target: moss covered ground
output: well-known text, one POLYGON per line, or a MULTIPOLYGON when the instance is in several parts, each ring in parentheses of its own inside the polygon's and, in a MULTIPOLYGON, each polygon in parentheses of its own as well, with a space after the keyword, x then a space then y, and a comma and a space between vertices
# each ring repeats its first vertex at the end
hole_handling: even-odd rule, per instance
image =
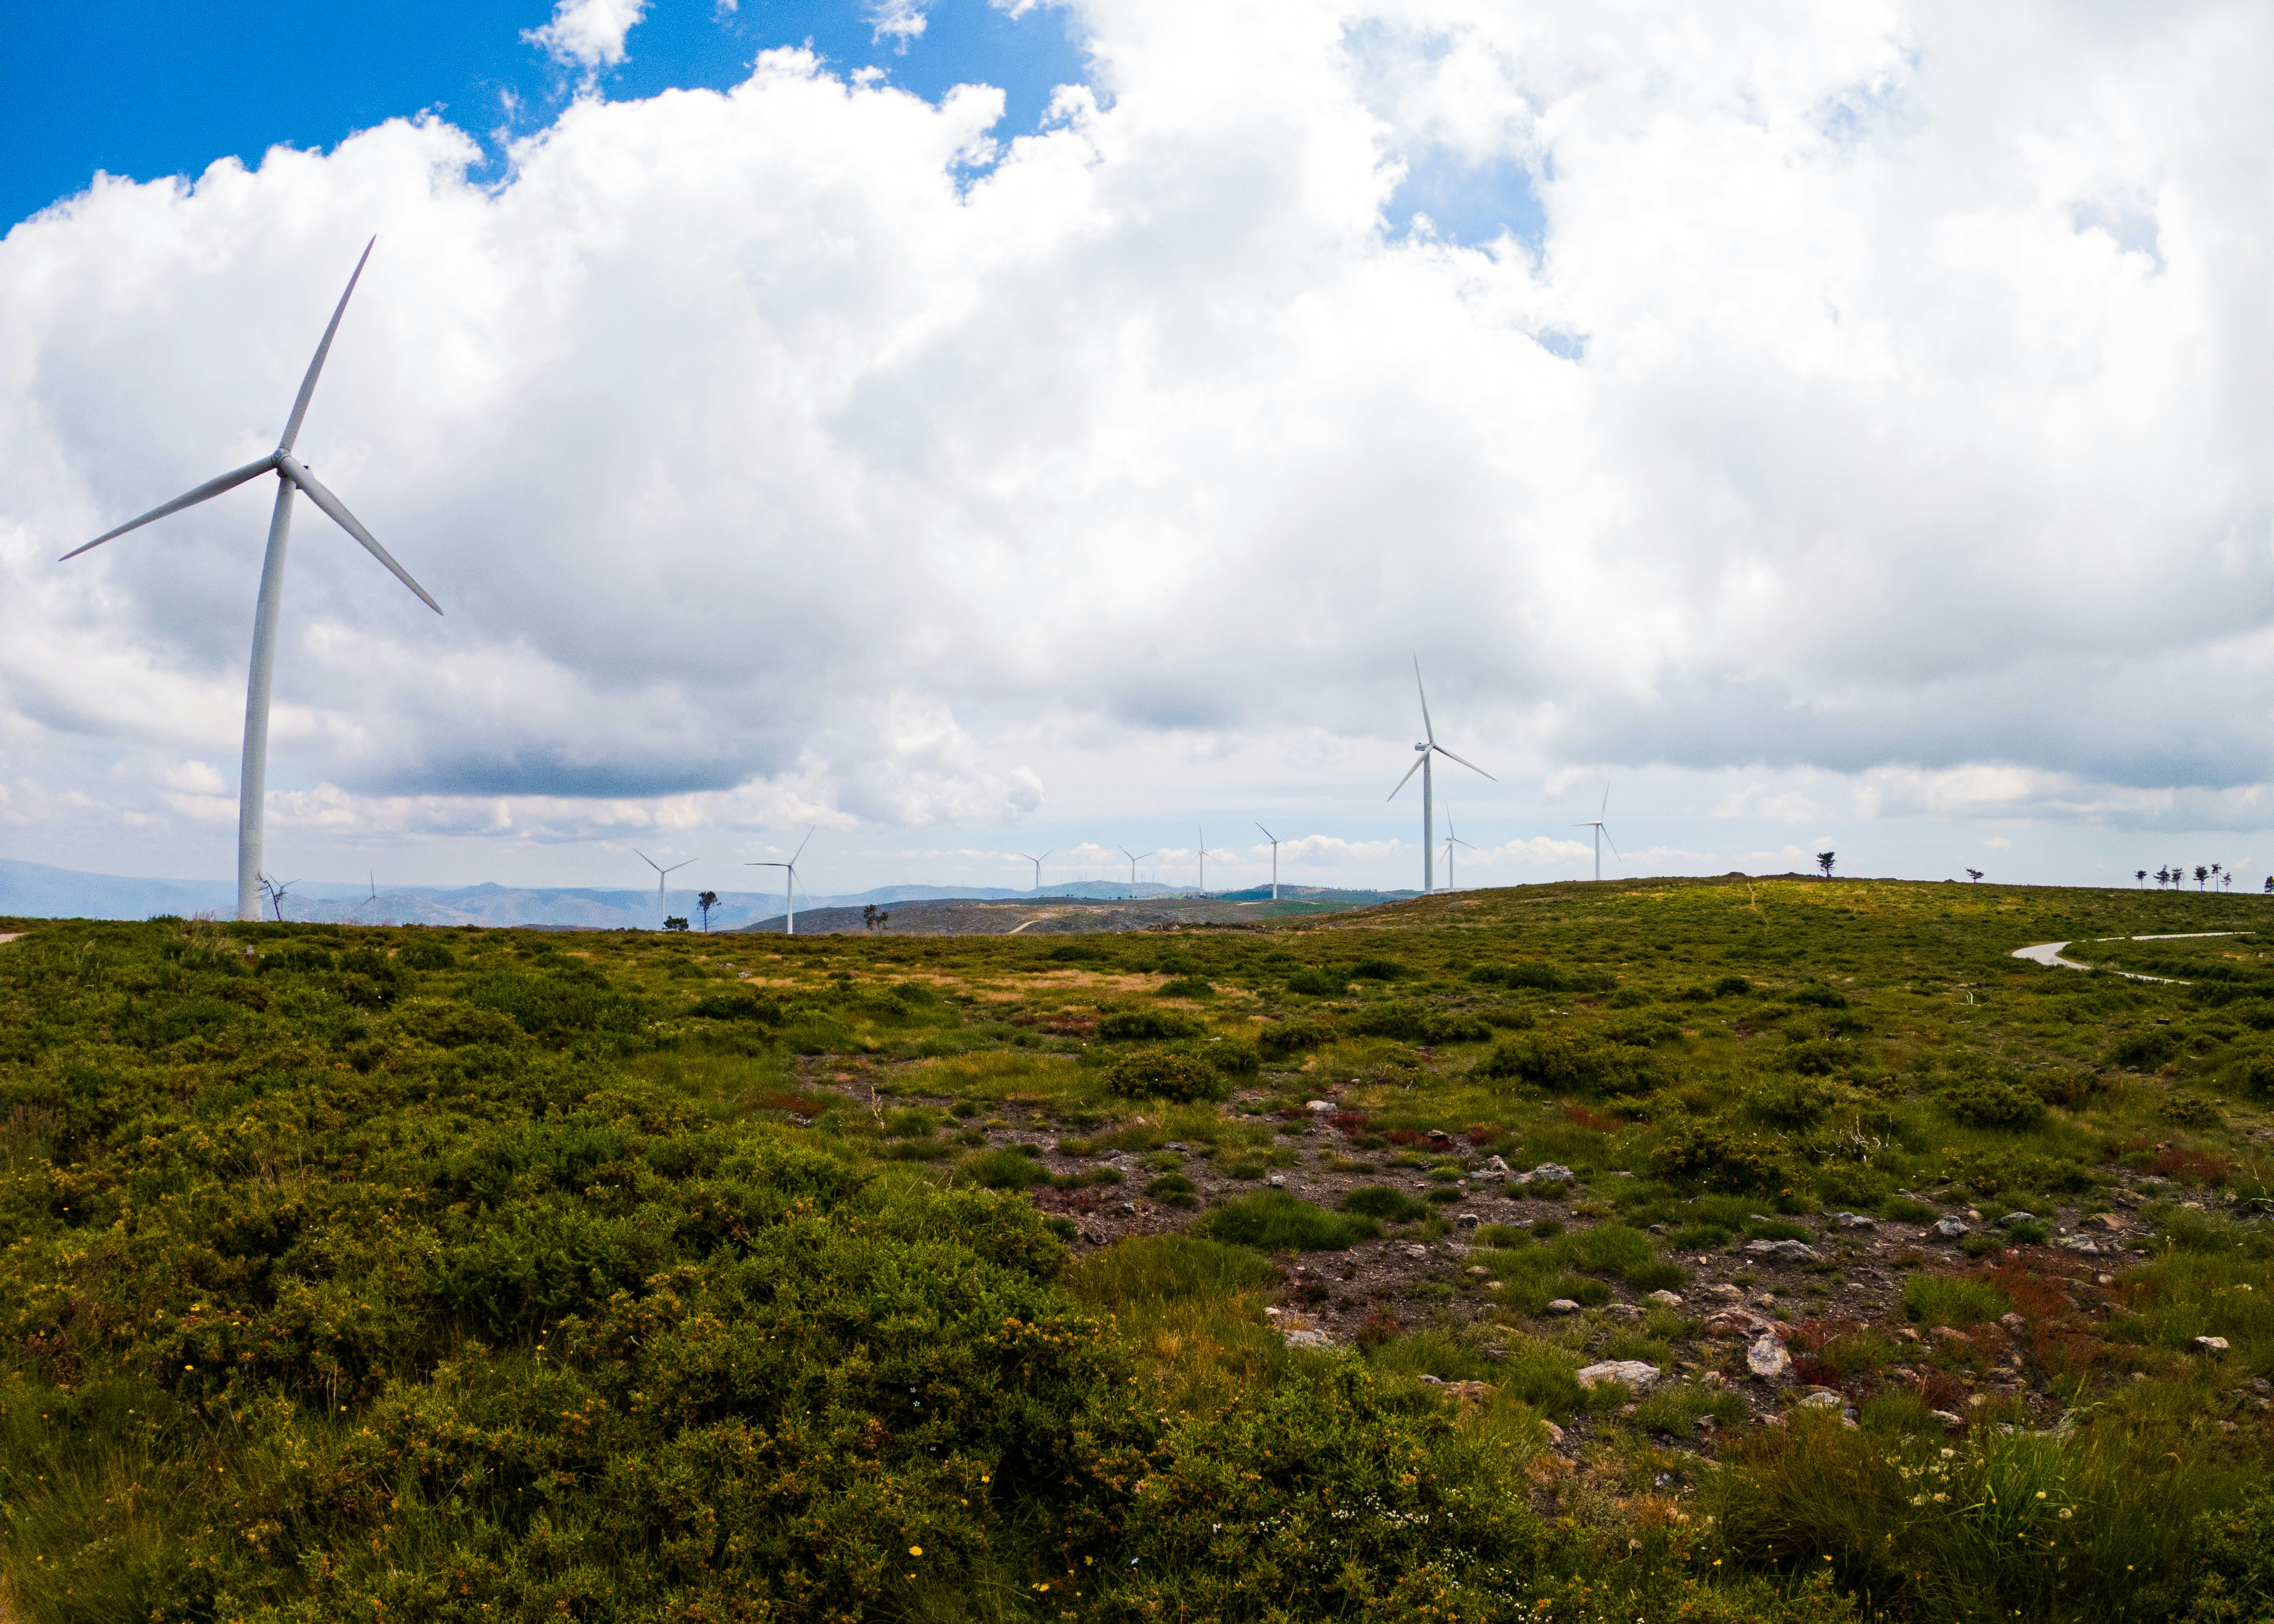
POLYGON ((11 1620, 1977 1619, 2274 1619, 2274 933, 2264 897, 1740 878, 1478 891, 1272 926, 1075 936, 818 938, 20 921, 0 951, 0 1576, 11 1620), (2014 948, 2059 939, 2087 972, 2015 960, 2014 948))

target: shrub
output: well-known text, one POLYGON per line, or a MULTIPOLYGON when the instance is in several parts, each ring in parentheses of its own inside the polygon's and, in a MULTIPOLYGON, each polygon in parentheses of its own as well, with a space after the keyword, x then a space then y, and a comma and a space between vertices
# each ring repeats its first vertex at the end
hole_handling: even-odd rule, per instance
POLYGON ((1270 1023, 1263 1026, 1255 1040, 1255 1048, 1264 1058, 1282 1059, 1297 1053, 1322 1047, 1335 1039, 1337 1029, 1331 1023, 1319 1020, 1296 1020, 1270 1023))
POLYGON ((448 944, 432 936, 421 933, 414 936, 395 955, 397 963, 409 969, 423 972, 440 971, 453 967, 456 962, 456 955, 448 944))
POLYGON ((1205 999, 1214 997, 1216 989, 1211 982, 1197 975, 1186 975, 1173 978, 1164 982, 1156 991, 1156 996, 1166 998, 1205 999))
POLYGON ((1352 966, 1350 973, 1353 978, 1385 981, 1397 980, 1408 974, 1406 966, 1394 960, 1378 957, 1369 957, 1359 960, 1352 966))
POLYGON ((1792 989, 1784 995, 1784 1001, 1796 1004, 1831 1010, 1846 1010, 1851 1005, 1849 998, 1837 989, 1820 982, 1809 982, 1792 989))
POLYGON ((1112 1093, 1126 1098, 1163 1098, 1180 1102, 1223 1099, 1229 1095, 1230 1086, 1214 1068, 1193 1055, 1160 1048, 1145 1048, 1126 1054, 1105 1069, 1103 1081, 1112 1093))
POLYGON ((1347 990, 1347 978, 1317 967, 1306 967, 1289 976, 1284 984, 1288 991, 1300 995, 1314 996, 1339 996, 1347 990))
POLYGON ((1141 1302, 1220 1297, 1262 1285, 1274 1277, 1273 1267, 1246 1248, 1180 1236, 1129 1236, 1088 1258, 1073 1274, 1068 1285, 1083 1300, 1118 1306, 1141 1302))
POLYGON ((1740 1192, 1778 1190, 1791 1182, 1781 1145, 1756 1132, 1738 1130, 1714 1120, 1690 1118, 1671 1124, 1648 1157, 1653 1175, 1663 1179, 1693 1183, 1707 1189, 1740 1192))
POLYGON ((2147 1027, 2124 1034, 2109 1047, 2106 1064, 2114 1068, 2151 1071, 2179 1058, 2181 1051, 2178 1039, 2165 1027, 2147 1027))
POLYGON ((2044 1115, 2044 1104, 2032 1094, 1992 1078, 1967 1078, 1955 1083, 1942 1094, 1942 1107, 1956 1120, 1969 1126, 1998 1129, 2022 1129, 2035 1125, 2044 1115))
POLYGON ((1747 1113, 1771 1125, 1789 1128, 1811 1127, 1829 1112, 1834 1101, 1830 1092, 1820 1085, 1796 1077, 1771 1079, 1756 1086, 1744 1099, 1747 1113))
POLYGON ((1751 982, 1744 975, 1733 974, 1716 979, 1708 989, 1714 997, 1747 996, 1753 990, 1751 982))
POLYGON ((1498 1044, 1476 1067, 1475 1075, 1495 1080, 1507 1080, 1557 1093, 1591 1094, 1648 1093, 1667 1079, 1664 1069, 1653 1055, 1624 1046, 1552 1031, 1525 1034, 1498 1044))
POLYGON ((1098 1037, 1108 1041, 1134 1041, 1195 1038, 1206 1032, 1203 1025, 1194 1019, 1172 1011, 1141 1010, 1118 1011, 1103 1016, 1098 1025, 1098 1037))
POLYGON ((2233 1072, 2239 1083, 2252 1094, 2263 1096, 2274 1096, 2274 1046, 2260 1044, 2243 1049, 2233 1064, 2233 1072))
POLYGON ((767 1026, 779 1026, 783 1018, 779 1003, 746 993, 734 992, 705 995, 691 1004, 686 1012, 692 1018, 714 1020, 747 1022, 767 1026))
POLYGON ((1197 1184, 1188 1177, 1179 1173, 1166 1173, 1155 1177, 1145 1187, 1145 1194, 1149 1198, 1170 1205, 1190 1207, 1197 1205, 1197 1184))
POLYGON ((1268 1252, 1340 1250, 1379 1234, 1379 1225, 1364 1217, 1332 1214, 1281 1190, 1269 1190, 1239 1199, 1207 1214, 1195 1227, 1194 1233, 1204 1237, 1254 1247, 1268 1252))
POLYGON ((1370 1186, 1353 1191, 1345 1195, 1341 1204, 1344 1211, 1356 1214, 1367 1218, 1392 1222, 1412 1222, 1427 1216, 1431 1209, 1427 1205, 1394 1188, 1387 1186, 1370 1186))
POLYGON ((1484 1021, 1458 1011, 1443 1011, 1401 1003, 1389 1002, 1368 1004, 1344 1019, 1344 1029, 1360 1035, 1387 1037, 1410 1042, 1442 1045, 1487 1041, 1493 1031, 1484 1021))

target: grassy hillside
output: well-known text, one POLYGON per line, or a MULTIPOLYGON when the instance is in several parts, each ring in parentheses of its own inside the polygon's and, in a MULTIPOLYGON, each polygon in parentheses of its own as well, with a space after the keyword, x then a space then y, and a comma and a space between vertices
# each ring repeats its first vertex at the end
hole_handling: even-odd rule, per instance
POLYGON ((11 1620, 2020 1620, 2274 1618, 2274 969, 2265 898, 1737 879, 1478 891, 1264 927, 1117 935, 771 937, 19 921, 0 953, 0 1572, 11 1620), (2016 961, 2013 948, 2060 939, 2090 974, 2016 961))

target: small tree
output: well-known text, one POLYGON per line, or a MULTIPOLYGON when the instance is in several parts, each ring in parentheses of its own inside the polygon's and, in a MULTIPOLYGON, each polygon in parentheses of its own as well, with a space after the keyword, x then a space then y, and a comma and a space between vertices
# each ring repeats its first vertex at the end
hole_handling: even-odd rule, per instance
POLYGON ((2264 886, 2265 892, 2270 895, 2274 895, 2274 874, 2270 874, 2265 882, 2264 886))
POLYGON ((2140 889, 2144 890, 2144 883, 2149 872, 2142 868, 2135 872, 2135 877, 2140 883, 2140 889))
POLYGON ((1825 877, 1831 878, 1834 870, 1835 857, 1835 852, 1826 851, 1816 853, 1816 861, 1825 877))
POLYGON ((1969 868, 1966 871, 1972 882, 1978 883, 1984 878, 1984 871, 1977 868, 1969 868))
POLYGON ((687 932, 689 929, 689 921, 685 916, 667 916, 664 921, 664 928, 666 931, 687 932))
POLYGON ((2210 870, 2199 863, 2194 869, 2194 876, 2198 884, 2199 891, 2203 889, 2210 870))
POLYGON ((872 904, 863 906, 862 917, 864 927, 870 931, 881 931, 889 921, 889 913, 872 904))
POLYGON ((715 891, 706 890, 699 893, 697 900, 702 917, 702 929, 707 933, 709 914, 718 906, 719 898, 715 891))
POLYGON ((2159 890, 2167 887, 2171 879, 2170 869, 2166 867, 2160 867, 2156 872, 2155 876, 2158 882, 2159 890))

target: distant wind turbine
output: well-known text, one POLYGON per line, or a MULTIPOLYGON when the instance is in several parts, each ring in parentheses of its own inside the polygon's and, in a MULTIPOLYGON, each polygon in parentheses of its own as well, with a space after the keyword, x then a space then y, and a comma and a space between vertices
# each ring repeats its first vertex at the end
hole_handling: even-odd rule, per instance
POLYGON ((1603 816, 1607 811, 1609 786, 1608 783, 1597 819, 1584 821, 1574 826, 1592 828, 1595 836, 1594 856, 1594 880, 1600 882, 1600 849, 1604 841, 1609 840, 1615 854, 1623 857, 1612 838, 1608 836, 1603 816))
POLYGON ((260 919, 266 765, 275 650, 295 490, 305 492, 315 506, 342 527, 433 611, 441 613, 439 605, 398 563, 332 492, 292 454, 319 378, 347 304, 376 238, 364 251, 305 373, 276 450, 263 458, 216 477, 63 555, 67 560, 149 523, 209 500, 272 470, 279 477, 258 596, 249 673, 240 783, 237 904, 240 920, 260 919))
POLYGON ((659 873, 659 905, 660 920, 669 920, 666 880, 669 873, 680 867, 688 866, 697 860, 686 860, 667 868, 657 864, 654 861, 635 848, 636 852, 659 873))
POLYGON ((1258 822, 1256 825, 1270 843, 1272 853, 1272 900, 1279 900, 1277 869, 1276 871, 1277 849, 1280 840, 1258 822))
POLYGON ((1130 860, 1131 870, 1128 896, 1133 900, 1134 897, 1134 888, 1136 882, 1136 866, 1138 862, 1156 853, 1149 851, 1142 855, 1129 853, 1126 847, 1117 847, 1130 860))
POLYGON ((1040 885, 1040 867, 1043 861, 1052 853, 1047 851, 1039 856, 1023 853, 1018 853, 1023 859, 1034 864, 1034 882, 1033 890, 1038 893, 1040 885))
POLYGON ((1204 826, 1197 829, 1199 846, 1198 853, 1199 894, 1201 899, 1206 898, 1205 880, 1205 866, 1206 855, 1204 826))
POLYGON ((1458 837, 1455 830, 1452 816, 1448 808, 1448 833, 1446 843, 1449 892, 1457 889, 1455 870, 1455 858, 1454 848, 1457 846, 1475 851, 1473 845, 1458 837))
POLYGON ((786 934, 794 936, 794 891, 795 877, 795 865, 818 825, 809 827, 808 835, 788 861, 765 861, 747 863, 743 866, 780 867, 786 870, 786 934))
POLYGON ((1414 668, 1425 726, 1425 741, 1413 746, 1419 757, 1387 799, 1393 800, 1417 770, 1423 775, 1423 840, 1425 893, 1434 889, 1434 796, 1431 768, 1433 756, 1441 755, 1494 781, 1493 775, 1435 743, 1417 656, 1414 659, 1414 668))

